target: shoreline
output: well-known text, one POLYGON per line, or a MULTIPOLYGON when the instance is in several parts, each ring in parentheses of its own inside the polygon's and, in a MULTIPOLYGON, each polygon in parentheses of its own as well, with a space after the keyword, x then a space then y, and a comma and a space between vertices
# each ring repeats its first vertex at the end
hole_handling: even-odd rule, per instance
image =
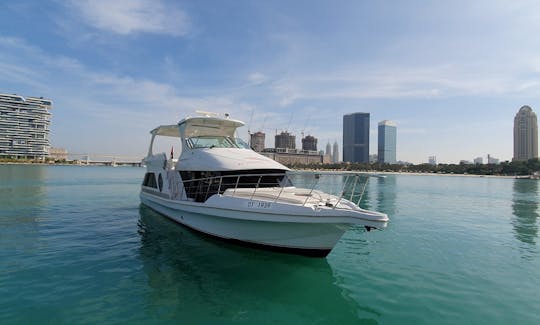
POLYGON ((529 179, 531 175, 518 175, 514 176, 510 175, 494 175, 472 174, 453 174, 445 173, 411 172, 404 172, 372 171, 358 171, 330 170, 308 169, 303 170, 296 170, 301 171, 325 173, 362 173, 371 175, 375 176, 379 175, 382 176, 391 175, 430 176, 436 176, 459 177, 466 177, 489 178, 495 178, 518 179, 529 179))
POLYGON ((21 165, 54 166, 80 166, 84 167, 89 166, 112 167, 142 167, 135 164, 123 164, 121 163, 114 166, 110 164, 95 163, 87 164, 66 163, 42 162, 0 162, 0 166, 3 165, 21 165))
MULTIPOLYGON (((368 172, 373 174, 394 175, 401 175, 424 176, 437 176, 460 177, 468 177, 491 178, 508 178, 513 179, 520 178, 519 176, 499 175, 495 175, 473 174, 460 174, 438 173, 433 173, 411 172, 368 172)), ((522 177, 529 177, 527 174, 522 177)))
MULTIPOLYGON (((292 169, 292 171, 296 171, 316 172, 324 174, 325 173, 362 173, 374 176, 380 175, 381 176, 389 175, 432 176, 459 177, 495 178, 518 179, 537 179, 530 175, 498 175, 476 174, 461 174, 441 173, 419 172, 404 172, 382 171, 354 171, 317 169, 292 169)), ((115 166, 111 166, 110 164, 80 164, 64 162, 60 163, 50 162, 0 162, 0 165, 32 165, 55 166, 83 166, 81 167, 90 166, 113 167, 142 167, 129 164, 119 164, 115 166)))

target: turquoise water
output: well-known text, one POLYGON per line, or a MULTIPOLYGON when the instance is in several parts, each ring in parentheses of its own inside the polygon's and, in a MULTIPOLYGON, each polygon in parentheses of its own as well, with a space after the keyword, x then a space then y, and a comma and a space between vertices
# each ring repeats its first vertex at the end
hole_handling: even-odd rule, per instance
POLYGON ((0 167, 0 324, 61 323, 141 323, 222 324, 229 323, 350 324, 434 324, 540 324, 539 181, 489 178, 397 175, 370 181, 362 203, 367 207, 388 213, 392 219, 387 229, 367 233, 360 227, 349 230, 327 259, 307 258, 239 247, 200 236, 139 205, 138 191, 145 169, 129 167, 26 166, 4 165, 0 167))

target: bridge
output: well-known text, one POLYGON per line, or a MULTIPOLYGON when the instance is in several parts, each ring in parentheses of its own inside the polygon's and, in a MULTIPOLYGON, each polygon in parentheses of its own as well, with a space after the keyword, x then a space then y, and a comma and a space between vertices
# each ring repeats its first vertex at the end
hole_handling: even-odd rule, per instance
POLYGON ((142 161, 143 157, 133 156, 127 156, 106 154, 80 153, 69 153, 67 160, 75 162, 81 165, 92 165, 115 166, 133 166, 138 167, 142 166, 142 161))

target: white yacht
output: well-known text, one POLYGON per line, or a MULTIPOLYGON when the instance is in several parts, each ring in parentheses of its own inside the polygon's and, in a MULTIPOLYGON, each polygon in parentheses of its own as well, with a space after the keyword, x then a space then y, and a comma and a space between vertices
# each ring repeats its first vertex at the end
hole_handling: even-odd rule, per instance
MULTIPOLYGON (((242 141, 235 137, 236 129, 243 126, 243 122, 229 118, 227 114, 222 117, 216 114, 203 112, 200 116, 184 118, 178 124, 159 126, 151 131, 152 137, 148 154, 144 161, 147 169, 141 189, 140 198, 143 204, 179 223, 200 232, 234 242, 310 256, 326 256, 333 248, 344 233, 353 225, 360 224, 368 229, 385 227, 389 217, 385 214, 362 209, 351 200, 362 188, 359 174, 333 176, 344 180, 341 193, 334 195, 326 193, 316 188, 314 184, 308 188, 298 188, 292 184, 290 170, 283 165, 252 150, 242 141), (168 157, 165 153, 153 154, 154 141, 157 136, 176 137, 180 139, 182 149, 179 158, 168 157), (345 194, 346 186, 351 194, 345 194)), ((317 180, 319 175, 314 175, 313 179, 317 180)))

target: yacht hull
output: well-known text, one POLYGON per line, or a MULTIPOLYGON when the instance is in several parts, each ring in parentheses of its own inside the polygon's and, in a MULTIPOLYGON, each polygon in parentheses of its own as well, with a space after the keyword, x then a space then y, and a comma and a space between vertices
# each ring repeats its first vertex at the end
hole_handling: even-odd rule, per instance
POLYGON ((152 209, 178 223, 205 234, 241 244, 302 255, 324 257, 328 254, 351 225, 360 222, 347 217, 302 215, 300 210, 290 214, 253 211, 229 208, 229 206, 239 206, 235 200, 224 198, 220 204, 214 206, 191 202, 171 200, 141 192, 141 202, 152 209))

